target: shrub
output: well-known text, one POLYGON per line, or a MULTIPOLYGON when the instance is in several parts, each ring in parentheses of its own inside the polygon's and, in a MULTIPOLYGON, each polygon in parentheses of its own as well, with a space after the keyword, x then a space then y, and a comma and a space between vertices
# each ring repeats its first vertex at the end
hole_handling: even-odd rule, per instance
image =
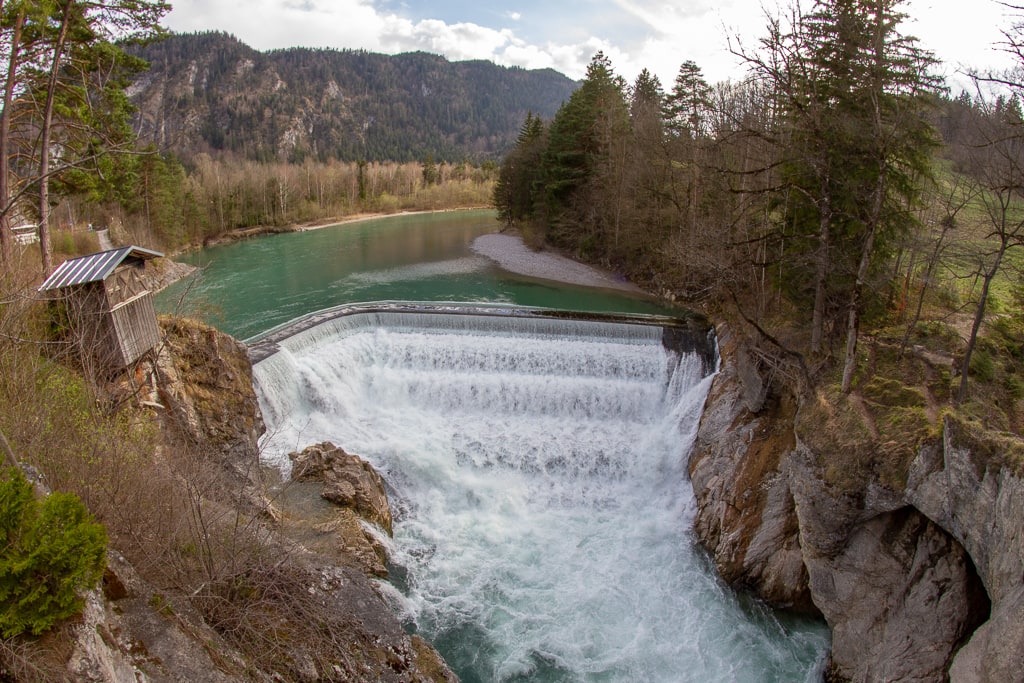
POLYGON ((989 349, 979 345, 974 350, 971 357, 970 366, 970 374, 982 382, 990 382, 995 378, 996 370, 996 363, 992 353, 989 349))
POLYGON ((99 241, 96 233, 79 230, 75 231, 61 230, 56 230, 52 233, 51 244, 55 256, 61 258, 71 258, 99 251, 99 241))
POLYGON ((1021 378, 1019 374, 1012 373, 1007 375, 1004 381, 1006 389, 1009 394, 1013 399, 1018 400, 1024 399, 1024 379, 1021 378))
POLYGON ((55 492, 40 500, 33 495, 32 486, 18 470, 7 469, 0 484, 0 531, 5 541, 0 557, 0 634, 6 638, 27 632, 36 635, 48 630, 55 623, 80 611, 83 604, 78 592, 94 585, 102 575, 105 565, 107 538, 104 528, 92 520, 80 500, 72 494, 55 492))

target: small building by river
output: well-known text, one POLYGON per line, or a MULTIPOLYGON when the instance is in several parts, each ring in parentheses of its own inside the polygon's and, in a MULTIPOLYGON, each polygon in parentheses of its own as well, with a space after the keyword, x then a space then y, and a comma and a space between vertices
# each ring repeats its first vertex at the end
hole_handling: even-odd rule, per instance
POLYGON ((146 262, 163 254, 136 246, 128 246, 67 260, 40 285, 39 292, 49 292, 61 306, 62 318, 84 362, 93 361, 103 370, 114 371, 128 367, 160 342, 160 336, 152 295, 143 276, 146 262))

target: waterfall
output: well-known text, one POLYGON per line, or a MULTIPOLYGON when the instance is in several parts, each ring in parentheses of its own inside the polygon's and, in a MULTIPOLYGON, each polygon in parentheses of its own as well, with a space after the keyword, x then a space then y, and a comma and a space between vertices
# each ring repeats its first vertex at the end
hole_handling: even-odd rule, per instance
POLYGON ((389 541, 395 583, 381 586, 410 625, 432 641, 465 681, 752 681, 809 679, 828 639, 820 626, 784 620, 723 587, 694 542, 691 530, 695 505, 685 466, 712 374, 708 354, 687 350, 705 345, 699 334, 688 346, 656 320, 567 319, 505 311, 480 316, 469 310, 377 310, 323 317, 272 335, 257 354, 254 376, 268 430, 263 457, 286 471, 288 452, 325 439, 368 459, 386 479, 396 519, 394 539, 389 541))

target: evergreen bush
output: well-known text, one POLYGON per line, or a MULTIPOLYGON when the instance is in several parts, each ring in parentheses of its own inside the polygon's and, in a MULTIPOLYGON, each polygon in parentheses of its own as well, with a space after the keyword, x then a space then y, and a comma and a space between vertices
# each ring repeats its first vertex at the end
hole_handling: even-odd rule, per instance
POLYGON ((104 527, 93 521, 81 501, 73 494, 55 492, 41 499, 34 497, 32 486, 20 471, 8 468, 0 481, 0 537, 4 540, 0 555, 0 635, 6 638, 25 633, 39 635, 57 622, 80 611, 83 603, 78 591, 94 586, 102 575, 105 565, 107 537, 104 527))
POLYGON ((974 350, 970 361, 969 370, 971 375, 977 378, 978 381, 985 383, 993 381, 996 375, 996 360, 992 351, 988 346, 981 345, 974 350))

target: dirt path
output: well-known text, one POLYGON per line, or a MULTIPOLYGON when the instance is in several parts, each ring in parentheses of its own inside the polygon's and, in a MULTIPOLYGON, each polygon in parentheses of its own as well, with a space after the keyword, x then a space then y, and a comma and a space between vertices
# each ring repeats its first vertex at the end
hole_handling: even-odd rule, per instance
POLYGON ((109 237, 109 231, 106 229, 96 231, 100 250, 105 251, 110 250, 114 248, 109 237))

